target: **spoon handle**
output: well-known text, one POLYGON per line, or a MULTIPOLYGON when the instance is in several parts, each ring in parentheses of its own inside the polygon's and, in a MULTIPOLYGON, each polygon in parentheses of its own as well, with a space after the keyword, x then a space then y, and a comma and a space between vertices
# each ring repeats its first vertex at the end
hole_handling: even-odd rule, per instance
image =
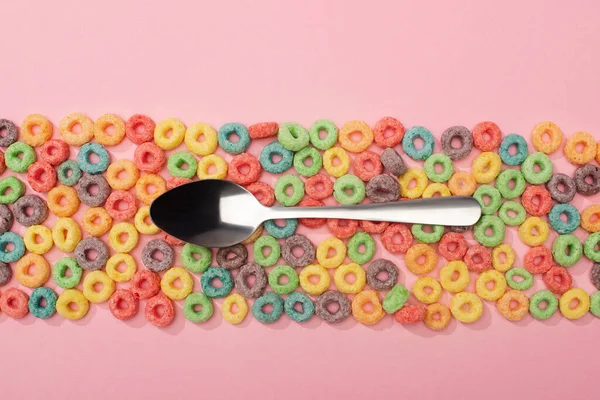
POLYGON ((405 200, 388 203, 377 203, 343 206, 305 207, 275 207, 267 208, 265 219, 305 218, 324 218, 347 219, 409 223, 452 226, 469 226, 475 224, 481 216, 481 206, 473 197, 458 196, 456 197, 443 197, 415 200, 405 200))

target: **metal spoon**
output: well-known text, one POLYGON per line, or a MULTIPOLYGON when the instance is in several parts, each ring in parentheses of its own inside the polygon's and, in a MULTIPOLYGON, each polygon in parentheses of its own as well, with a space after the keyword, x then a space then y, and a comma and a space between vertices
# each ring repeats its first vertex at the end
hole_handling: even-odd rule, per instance
POLYGON ((470 197, 442 197, 418 200, 409 200, 387 203, 316 207, 265 207, 247 190, 233 182, 221 180, 201 180, 179 186, 159 196, 152 204, 150 210, 151 219, 160 229, 181 240, 195 244, 210 247, 226 247, 240 242, 246 239, 266 220, 292 218, 326 218, 349 219, 456 226, 469 226, 477 222, 481 214, 481 208, 478 202, 470 197))

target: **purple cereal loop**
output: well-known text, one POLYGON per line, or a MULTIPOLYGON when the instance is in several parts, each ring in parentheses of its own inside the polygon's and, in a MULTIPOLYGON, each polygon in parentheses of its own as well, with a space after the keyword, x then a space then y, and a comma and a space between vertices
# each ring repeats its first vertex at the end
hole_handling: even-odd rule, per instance
POLYGON ((19 224, 26 227, 34 225, 38 225, 45 221, 48 215, 48 207, 46 201, 37 195, 25 195, 16 201, 13 206, 13 211, 14 217, 19 224), (28 215, 27 210, 29 207, 32 211, 31 215, 28 215))
POLYGON ((262 267, 253 262, 242 265, 235 278, 235 287, 240 294, 246 298, 251 299, 255 299, 262 296, 267 286, 267 275, 262 267), (255 281, 251 287, 248 282, 248 276, 255 275, 255 281))
POLYGON ((383 259, 377 259, 369 264, 366 273, 367 282, 374 290, 389 290, 397 283, 399 272, 398 267, 391 261, 383 259), (376 276, 383 271, 387 272, 388 276, 385 280, 381 280, 376 276))
POLYGON ((232 246, 221 248, 217 251, 216 257, 216 261, 219 266, 228 270, 232 270, 240 268, 244 264, 246 263, 248 257, 248 253, 247 248, 241 244, 237 244, 232 246), (232 259, 228 259, 228 256, 232 253, 236 256, 232 259))
POLYGON ((550 194, 552 199, 558 203, 568 203, 572 201, 577 191, 576 183, 572 178, 567 175, 560 173, 556 173, 558 174, 554 174, 546 184, 546 187, 550 194), (559 185, 564 185, 564 191, 559 190, 559 185))
POLYGON ((390 175, 382 174, 373 177, 366 185, 366 195, 371 201, 375 203, 392 202, 397 200, 400 196, 400 190, 398 180, 390 175))
POLYGON ((111 188, 105 178, 101 174, 95 175, 85 174, 77 183, 77 193, 81 202, 91 207, 98 207, 103 205, 111 192, 111 188), (89 191, 93 185, 97 186, 97 193, 93 194, 89 191))
POLYGON ((351 303, 345 295, 337 291, 327 291, 320 295, 315 302, 315 312, 319 318, 328 323, 332 324, 341 322, 349 316, 351 311, 351 303), (339 307, 337 311, 333 312, 328 310, 327 306, 333 303, 337 303, 339 307))
POLYGON ((590 271, 590 279, 592 284, 599 290, 600 290, 600 263, 594 263, 590 271))
POLYGON ((585 196, 589 196, 594 195, 600 192, 600 167, 590 164, 579 166, 575 171, 573 179, 575 182, 577 192, 585 196), (586 180, 589 177, 593 181, 589 184, 586 180))
POLYGON ((449 226, 448 228, 451 232, 460 233, 464 233, 470 230, 471 226, 449 226))
POLYGON ((158 272, 166 270, 170 268, 174 261, 174 252, 171 246, 165 241, 161 239, 153 239, 144 246, 142 250, 142 263, 147 269, 154 272, 158 272), (162 253, 162 261, 153 257, 156 252, 162 253))
POLYGON ((9 282, 12 277, 12 270, 9 264, 3 263, 5 262, 0 262, 0 286, 4 286, 5 284, 9 282))
POLYGON ((99 270, 106 264, 109 254, 107 247, 101 240, 95 237, 87 237, 78 243, 75 249, 74 256, 80 267, 86 270, 99 270), (94 259, 89 259, 87 253, 89 250, 93 250, 97 253, 94 259))
POLYGON ((2 234, 10 230, 12 227, 14 221, 14 217, 12 212, 8 206, 4 204, 0 204, 0 234, 2 234))
POLYGON ((5 119, 0 119, 0 131, 5 130, 6 131, 4 136, 0 136, 0 147, 7 147, 16 142, 18 138, 18 134, 16 125, 12 121, 5 119))
POLYGON ((402 157, 398 152, 391 148, 387 148, 381 153, 380 159, 384 167, 390 171, 394 176, 399 176, 405 173, 408 169, 402 157))
POLYGON ((314 246, 306 236, 298 234, 290 236, 286 239, 281 247, 281 254, 286 263, 292 267, 303 267, 312 263, 315 258, 315 250, 314 246), (293 253, 293 249, 296 247, 300 247, 304 250, 302 256, 296 257, 293 253))
POLYGON ((452 126, 444 131, 441 137, 442 150, 449 158, 455 161, 462 159, 468 156, 472 150, 473 146, 473 136, 469 129, 463 126, 452 126), (461 142, 461 147, 455 149, 452 145, 452 141, 456 138, 461 142))

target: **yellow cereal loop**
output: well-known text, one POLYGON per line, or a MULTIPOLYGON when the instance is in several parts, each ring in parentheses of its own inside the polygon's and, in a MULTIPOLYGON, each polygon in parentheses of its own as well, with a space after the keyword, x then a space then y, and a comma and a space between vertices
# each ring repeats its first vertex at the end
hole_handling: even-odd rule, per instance
POLYGON ((83 294, 91 303, 101 303, 107 301, 114 292, 115 290, 115 283, 104 271, 98 270, 88 272, 83 281, 83 294))
POLYGON ((479 275, 476 282, 476 291, 479 296, 485 300, 492 301, 498 300, 504 293, 507 287, 507 283, 505 277, 501 272, 494 270, 486 270, 479 275), (492 284, 490 288, 490 283, 492 284))
POLYGON ((435 279, 431 277, 420 277, 414 284, 412 290, 413 295, 421 302, 425 304, 431 304, 437 302, 441 296, 442 292, 442 288, 439 282, 435 279))
POLYGON ((135 186, 136 196, 139 200, 145 204, 150 205, 152 202, 154 200, 166 191, 166 183, 162 177, 158 175, 154 174, 147 174, 140 177, 137 182, 135 186))
POLYGON ((74 219, 67 217, 65 218, 59 218, 54 224, 52 231, 52 238, 54 243, 58 249, 64 252, 73 252, 82 238, 82 233, 80 227, 74 219))
POLYGON ((161 280, 161 290, 166 296, 173 300, 180 300, 185 298, 193 291, 193 280, 191 276, 187 271, 187 270, 181 267, 175 267, 166 271, 161 280), (180 287, 176 286, 175 283, 178 279, 180 283, 180 287))
POLYGON ((438 196, 443 197, 451 196, 452 195, 449 188, 445 184, 441 183, 433 183, 428 185, 422 194, 422 198, 430 198, 438 196))
POLYGON ((502 163, 500 156, 498 154, 491 152, 483 152, 474 159, 472 165, 472 172, 473 176, 478 183, 485 184, 493 182, 501 171, 502 163))
POLYGON ((245 298, 237 293, 233 293, 226 297, 223 301, 221 309, 223 317, 226 321, 230 323, 235 325, 241 323, 245 318, 248 312, 248 306, 245 298), (234 304, 237 308, 237 310, 233 310, 234 304))
POLYGON ((263 225, 260 225, 248 238, 241 242, 239 243, 244 244, 249 244, 253 243, 261 236, 263 229, 263 225))
POLYGON ((476 321, 481 317, 483 310, 482 300, 474 293, 465 291, 456 294, 451 298, 450 307, 451 312, 456 319, 464 323, 471 323, 476 321))
POLYGON ((492 252, 492 265, 494 269, 500 272, 505 272, 511 269, 514 263, 515 259, 515 251, 510 245, 506 243, 502 243, 494 248, 492 252))
POLYGON ((221 157, 215 154, 211 154, 202 158, 198 161, 197 171, 197 175, 199 179, 224 179, 227 177, 228 169, 228 165, 226 161, 221 157))
POLYGON ((185 144, 190 151, 195 154, 201 156, 207 156, 214 153, 218 145, 217 133, 216 130, 206 123, 195 123, 187 128, 185 135, 185 144))
POLYGON ((182 122, 175 118, 169 118, 159 122, 155 127, 154 138, 156 145, 165 150, 172 150, 178 147, 183 140, 186 132, 186 128, 182 122))
POLYGON ((529 217, 518 227, 518 234, 522 242, 527 245, 531 247, 539 246, 543 244, 547 239, 549 234, 549 226, 545 221, 538 217, 529 217))
POLYGON ((119 144, 125 136, 125 122, 118 116, 114 114, 104 114, 97 119, 94 123, 94 135, 97 142, 105 146, 111 146, 119 144), (109 128, 112 130, 109 132, 109 128))
POLYGON ((597 146, 593 136, 586 132, 578 132, 568 138, 565 144, 564 151, 565 157, 572 163, 578 165, 586 164, 594 159, 597 153, 597 146))
POLYGON ((458 293, 466 289, 470 282, 470 276, 467 265, 462 261, 451 261, 440 269, 440 282, 442 287, 449 292, 458 293))
POLYGON ((344 260, 346 256, 347 249, 343 241, 335 237, 331 237, 322 241, 317 247, 316 256, 319 263, 322 266, 329 269, 336 268, 341 265, 344 260), (331 256, 329 255, 332 250, 334 252, 331 256))
POLYGON ((116 252, 127 253, 134 249, 138 243, 139 239, 139 234, 133 224, 126 222, 122 222, 114 225, 111 229, 109 235, 109 241, 110 245, 116 252))
POLYGON ((84 317, 87 313, 89 309, 89 302, 82 292, 76 289, 66 289, 58 297, 56 305, 57 313, 64 318, 71 320, 78 320, 84 317))
POLYGON ((302 269, 299 275, 299 282, 301 287, 307 294, 314 295, 320 295, 328 289, 330 285, 330 276, 327 270, 323 266, 316 264, 311 264, 302 269), (317 282, 313 283, 310 277, 316 278, 317 282))
POLYGON ((359 264, 353 263, 340 265, 334 272, 334 282, 339 291, 343 293, 355 294, 362 291, 366 283, 366 274, 364 269, 359 264), (348 274, 354 274, 355 277, 354 282, 350 283, 346 280, 348 274))
POLYGON ((53 130, 52 123, 45 117, 39 114, 31 114, 26 117, 21 126, 20 133, 21 138, 24 142, 33 147, 41 146, 51 138, 53 130), (34 133, 36 127, 38 130, 34 133))
POLYGON ((541 122, 534 127, 531 137, 532 143, 535 149, 546 154, 550 154, 559 149, 563 138, 563 133, 557 125, 551 122, 541 122), (549 140, 545 140, 546 134, 549 140))
POLYGON ((351 152, 358 153, 365 151, 372 143, 374 139, 373 131, 368 124, 363 121, 355 120, 346 123, 340 130, 338 136, 338 141, 343 148, 351 152), (361 137, 359 141, 354 141, 351 137, 353 133, 359 133, 361 137))
POLYGON ((94 207, 86 210, 83 216, 82 221, 82 226, 85 232, 93 236, 97 237, 102 235, 109 231, 112 225, 112 218, 104 208, 100 207, 94 207))
POLYGON ((53 244, 52 231, 45 226, 41 225, 33 225, 26 228, 23 238, 24 243, 27 250, 31 252, 39 255, 44 254, 52 248, 53 244))
POLYGON ((135 215, 134 220, 134 224, 137 231, 142 234, 147 235, 152 235, 161 231, 151 220, 149 211, 150 207, 148 206, 144 206, 139 208, 135 215))
POLYGON ((137 266, 134 258, 129 254, 121 253, 117 253, 110 257, 107 262, 106 267, 106 272, 109 277, 116 282, 125 282, 130 280, 137 270, 137 266), (119 266, 123 263, 125 265, 125 269, 121 271, 119 266))
POLYGON ((42 286, 48 281, 51 272, 49 264, 43 256, 32 253, 28 253, 15 264, 15 278, 20 284, 29 288, 36 288, 42 286))
POLYGON ((323 167, 329 175, 337 178, 342 176, 346 174, 350 167, 350 158, 347 152, 343 148, 339 147, 332 147, 324 152, 323 157, 323 167))
POLYGON ((423 170, 416 168, 411 168, 399 178, 400 191, 401 197, 406 197, 410 199, 415 199, 421 197, 426 188, 428 184, 428 178, 426 174, 423 170), (413 181, 415 183, 413 187, 412 185, 413 181))
POLYGON ((572 288, 564 293, 559 300, 559 305, 562 315, 571 320, 575 320, 581 318, 589 311, 590 305, 590 297, 583 289, 577 288, 572 288), (576 301, 575 305, 571 304, 576 301))
POLYGON ((72 113, 62 119, 59 124, 59 131, 62 138, 66 143, 72 146, 81 146, 91 140, 94 136, 93 123, 91 119, 81 113, 72 113), (80 127, 79 131, 74 130, 75 125, 80 127))

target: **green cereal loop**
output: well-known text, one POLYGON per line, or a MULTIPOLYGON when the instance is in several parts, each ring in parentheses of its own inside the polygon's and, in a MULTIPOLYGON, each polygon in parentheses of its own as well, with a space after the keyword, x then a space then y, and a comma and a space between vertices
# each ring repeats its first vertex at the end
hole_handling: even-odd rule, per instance
POLYGON ((382 305, 387 314, 392 314, 399 310, 404 306, 410 295, 410 291, 402 284, 398 283, 385 295, 382 305))
POLYGON ((533 283, 533 277, 531 273, 524 268, 512 268, 506 272, 505 276, 507 283, 512 289, 519 290, 526 290, 532 287, 533 283), (513 279, 515 275, 523 278, 524 281, 518 282, 513 279))
POLYGON ((521 172, 515 169, 508 169, 501 172, 498 176, 496 180, 495 186, 499 191, 502 197, 506 199, 513 199, 521 196, 526 188, 526 182, 521 172), (513 180, 515 184, 513 188, 510 188, 509 184, 513 180))
POLYGON ((303 127, 296 123, 289 122, 287 123, 280 124, 279 129, 278 136, 278 140, 282 146, 288 150, 293 151, 298 151, 302 149, 307 146, 310 140, 308 131, 303 127))
POLYGON ((355 175, 346 174, 336 180, 334 187, 334 197, 340 204, 347 205, 359 204, 365 197, 365 183, 355 175), (345 190, 350 189, 352 190, 352 194, 348 195, 345 190))
POLYGON ((479 203, 481 206, 481 210, 483 215, 490 215, 494 214, 498 211, 502 204, 502 197, 500 191, 494 187, 489 185, 480 185, 474 193, 473 196, 479 203), (489 202, 487 205, 484 200, 484 195, 490 198, 489 202))
POLYGON ((196 173, 197 169, 197 162, 193 155, 189 153, 184 151, 174 153, 169 156, 167 165, 169 173, 174 177, 185 178, 192 179, 196 173), (188 165, 187 169, 182 168, 183 165, 188 165))
POLYGON ((76 287, 79 283, 81 279, 83 273, 83 269, 79 266, 75 258, 69 257, 64 257, 57 261, 54 265, 52 269, 52 277, 56 284, 60 287, 64 289, 70 289, 76 287), (67 269, 69 269, 71 273, 71 276, 66 276, 65 274, 67 269))
POLYGON ((193 273, 203 273, 210 266, 212 259, 212 253, 210 249, 202 246, 195 245, 190 243, 186 243, 183 247, 180 256, 181 261, 184 267, 188 270, 193 273), (195 255, 200 256, 196 259, 195 255))
POLYGON ((322 150, 326 150, 330 148, 337 142, 338 136, 338 129, 332 121, 324 119, 322 119, 314 122, 310 128, 309 135, 311 144, 318 149, 322 150), (323 130, 327 132, 327 136, 322 140, 319 133, 323 130))
POLYGON ((287 265, 278 265, 269 272, 268 276, 268 280, 269 284, 275 293, 282 295, 288 294, 294 291, 298 287, 299 283, 299 279, 298 275, 295 270, 291 267, 287 265), (279 280, 281 276, 285 276, 288 278, 288 282, 284 284, 280 284, 279 280))
POLYGON ((412 234, 415 238, 423 243, 427 243, 427 244, 439 242, 444 233, 444 227, 440 225, 431 225, 417 224, 413 224, 411 230, 412 234), (427 232, 422 229, 426 226, 432 227, 432 232, 427 232))
POLYGON ((269 235, 265 235, 258 238, 253 245, 253 249, 254 261, 258 264, 263 267, 267 267, 275 265, 279 259, 281 254, 281 248, 279 243, 275 237, 269 235), (266 247, 270 248, 270 253, 265 257, 263 250, 266 247))
POLYGON ((20 173, 27 171, 28 167, 36 161, 36 154, 33 148, 27 144, 23 142, 16 142, 11 145, 6 149, 5 154, 5 161, 6 165, 11 171, 20 173), (19 158, 19 155, 22 155, 22 158, 19 158))
POLYGON ((478 243, 486 247, 495 247, 503 242, 505 235, 505 224, 499 217, 491 215, 481 216, 483 217, 474 225, 474 236, 478 243), (493 230, 493 234, 490 236, 486 235, 486 231, 489 227, 493 230))
POLYGON ((590 298, 590 311, 594 316, 599 317, 600 317, 600 291, 597 291, 591 295, 590 298))
POLYGON ((424 165, 424 169, 426 174, 431 181, 435 182, 440 183, 448 181, 454 172, 453 164, 451 159, 446 154, 442 153, 435 153, 426 159, 424 165), (438 164, 443 166, 443 171, 439 173, 436 172, 435 168, 438 164))
POLYGON ((214 311, 212 302, 210 298, 201 292, 196 292, 188 295, 185 300, 183 306, 183 312, 186 319, 192 322, 197 323, 205 322, 212 316, 214 311), (196 312, 195 306, 201 306, 200 310, 196 312))
POLYGON ((322 157, 318 150, 312 147, 307 147, 295 153, 293 160, 293 165, 298 174, 303 176, 308 177, 315 175, 318 173, 322 166, 322 157), (312 165, 309 166, 304 163, 309 157, 312 161, 312 165))
POLYGON ((354 262, 358 264, 365 264, 371 260, 375 253, 376 249, 376 245, 374 240, 371 235, 365 232, 356 232, 349 240, 347 246, 347 254, 350 259, 354 262), (359 248, 362 245, 366 246, 364 252, 360 252, 359 248))
POLYGON ((287 174, 281 176, 277 181, 275 185, 275 190, 274 190, 276 199, 280 203, 285 206, 294 206, 300 202, 304 194, 304 184, 302 180, 296 175, 287 174), (289 186, 291 186, 293 190, 292 194, 288 195, 286 191, 289 186))
POLYGON ((531 315, 536 319, 540 320, 544 320, 549 318, 554 315, 558 308, 558 300, 556 297, 551 291, 546 289, 534 293, 530 298, 530 305, 529 310, 531 315), (540 306, 543 301, 547 304, 545 308, 541 308, 540 306))
POLYGON ((22 181, 17 178, 13 176, 10 176, 0 180, 0 204, 11 204, 17 201, 25 192, 25 187, 22 181), (9 194, 4 194, 10 187, 11 191, 9 194))
POLYGON ((523 206, 519 202, 513 201, 507 201, 501 206, 498 214, 500 218, 506 225, 511 226, 519 226, 525 221, 526 217, 526 211, 523 206), (515 212, 515 216, 508 215, 510 211, 515 212))
POLYGON ((583 247, 579 239, 574 234, 565 234, 556 237, 552 245, 552 254, 555 261, 558 264, 565 267, 569 267, 575 264, 582 257, 583 247), (569 250, 569 254, 567 254, 567 250, 569 250))
POLYGON ((594 262, 600 262, 600 250, 596 250, 596 246, 600 244, 600 231, 595 233, 591 234, 586 238, 584 246, 584 253, 587 258, 594 262))
POLYGON ((545 154, 541 152, 537 152, 529 155, 527 157, 521 165, 521 172, 526 181, 531 184, 538 185, 545 183, 552 177, 553 165, 549 157, 545 154), (541 171, 535 172, 534 165, 538 165, 541 171))
POLYGON ((78 182, 82 176, 82 172, 78 164, 73 160, 67 160, 62 163, 58 166, 57 173, 58 179, 63 185, 68 186, 73 186, 78 183, 78 182), (72 174, 68 175, 69 170, 72 174))

